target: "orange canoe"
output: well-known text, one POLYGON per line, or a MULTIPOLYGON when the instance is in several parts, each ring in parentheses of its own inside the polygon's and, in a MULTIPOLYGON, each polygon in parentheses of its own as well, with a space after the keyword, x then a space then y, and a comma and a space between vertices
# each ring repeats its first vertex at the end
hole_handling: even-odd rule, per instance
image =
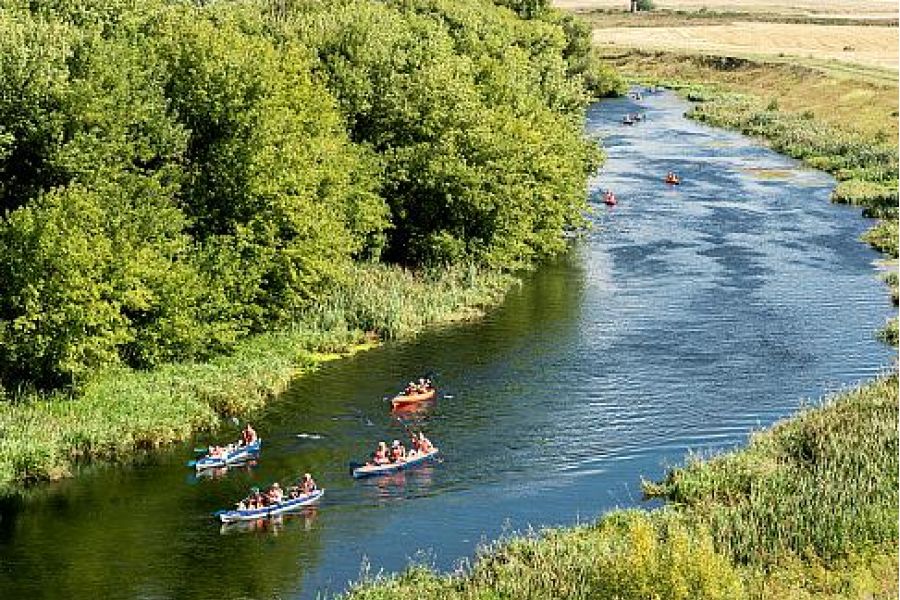
POLYGON ((436 395, 436 389, 433 388, 428 391, 409 395, 404 395, 402 394, 397 396, 392 399, 392 407, 395 408, 424 401, 433 400, 436 395))

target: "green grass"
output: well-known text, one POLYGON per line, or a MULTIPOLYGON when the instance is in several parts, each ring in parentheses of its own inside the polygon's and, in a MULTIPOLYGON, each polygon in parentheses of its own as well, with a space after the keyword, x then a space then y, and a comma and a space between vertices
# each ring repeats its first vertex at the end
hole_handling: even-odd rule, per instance
POLYGON ((748 447, 705 460, 691 459, 686 466, 672 470, 663 482, 644 484, 649 495, 669 500, 665 507, 652 511, 632 510, 611 512, 594 524, 507 539, 484 549, 470 571, 441 576, 422 565, 396 576, 364 579, 347 596, 353 600, 474 599, 613 598, 621 600, 666 599, 897 598, 898 414, 898 382, 895 374, 847 391, 753 436, 748 447))
POLYGON ((900 337, 900 332, 898 332, 898 319, 895 317, 888 320, 887 324, 878 332, 878 337, 887 344, 895 346, 898 346, 898 337, 900 337))
POLYGON ((664 482, 645 485, 645 491, 683 506, 713 529, 717 547, 739 561, 764 566, 776 565, 779 557, 810 552, 827 561, 845 556, 848 549, 872 547, 897 540, 898 470, 898 410, 897 377, 889 377, 847 393, 820 409, 808 410, 766 432, 754 435, 746 449, 705 461, 692 461, 685 467, 672 470, 664 482))
POLYGON ((898 258, 898 221, 896 215, 890 218, 886 218, 870 229, 864 234, 862 239, 878 250, 887 255, 894 258, 898 258))
POLYGON ((23 390, 0 404, 0 495, 17 492, 25 484, 70 476, 80 461, 99 459, 116 460, 131 457, 136 450, 149 449, 185 440, 200 430, 215 430, 226 417, 251 415, 287 388, 293 379, 328 358, 355 350, 378 340, 410 337, 432 325, 480 316, 485 308, 498 304, 515 280, 509 275, 470 268, 423 274, 375 264, 360 267, 347 282, 289 330, 264 334, 242 341, 233 353, 204 363, 170 364, 150 371, 118 370, 102 373, 87 383, 77 396, 45 395, 23 390))

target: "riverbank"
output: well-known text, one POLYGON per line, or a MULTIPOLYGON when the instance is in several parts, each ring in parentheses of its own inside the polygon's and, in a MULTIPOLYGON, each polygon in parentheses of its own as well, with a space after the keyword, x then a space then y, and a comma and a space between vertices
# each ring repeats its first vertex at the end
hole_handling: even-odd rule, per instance
POLYGON ((464 267, 432 274, 417 274, 403 269, 376 264, 358 267, 340 289, 288 330, 263 334, 240 342, 233 353, 204 362, 171 364, 149 371, 122 369, 106 371, 91 379, 77 395, 22 393, 10 402, 0 402, 0 496, 18 492, 27 484, 72 476, 81 462, 101 460, 110 461, 127 460, 137 452, 187 440, 199 432, 213 432, 233 417, 247 418, 285 390, 293 379, 316 368, 320 363, 374 347, 384 340, 407 339, 430 327, 475 318, 499 303, 516 280, 512 275, 464 267))
POLYGON ((420 566, 394 578, 360 583, 347 597, 357 600, 448 598, 575 598, 666 599, 889 598, 897 596, 898 408, 897 377, 891 375, 827 399, 820 405, 753 435, 747 448, 705 460, 690 460, 685 467, 673 469, 663 482, 644 484, 647 496, 668 499, 668 506, 655 511, 613 511, 591 525, 542 532, 539 536, 517 537, 486 548, 471 571, 442 577, 420 566))

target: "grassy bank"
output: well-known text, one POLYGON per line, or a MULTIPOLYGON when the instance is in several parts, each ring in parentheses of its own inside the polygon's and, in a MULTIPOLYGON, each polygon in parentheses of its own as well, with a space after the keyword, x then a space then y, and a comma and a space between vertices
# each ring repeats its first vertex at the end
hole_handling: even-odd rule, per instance
POLYGON ((419 566, 397 577, 360 583, 348 596, 354 600, 442 598, 446 599, 593 598, 644 599, 893 598, 897 597, 898 409, 897 377, 891 375, 833 397, 823 404, 751 437, 748 448, 704 460, 691 460, 685 467, 672 470, 663 482, 644 484, 648 495, 668 499, 669 505, 654 511, 615 511, 589 526, 547 531, 538 536, 514 538, 486 549, 470 572, 441 576, 419 566))
POLYGON ((108 371, 93 378, 77 396, 47 395, 24 391, 0 404, 0 495, 15 492, 24 484, 70 476, 79 462, 91 459, 115 460, 132 456, 135 450, 153 448, 190 438, 196 431, 216 429, 225 417, 250 415, 287 387, 292 379, 327 359, 353 352, 386 339, 400 339, 412 336, 427 326, 476 317, 486 308, 498 304, 515 280, 509 275, 463 268, 428 275, 380 265, 359 266, 341 288, 288 330, 260 335, 241 342, 232 354, 201 363, 170 364, 148 371, 121 369, 108 371))

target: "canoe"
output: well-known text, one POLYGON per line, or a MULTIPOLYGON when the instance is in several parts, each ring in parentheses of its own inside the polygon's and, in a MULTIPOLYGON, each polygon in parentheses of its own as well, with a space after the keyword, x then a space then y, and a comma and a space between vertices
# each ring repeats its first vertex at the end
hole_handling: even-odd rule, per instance
POLYGON ((299 497, 286 499, 280 503, 255 509, 236 510, 225 510, 215 513, 219 518, 222 523, 231 523, 245 521, 251 521, 263 518, 268 518, 296 510, 300 509, 313 503, 320 499, 325 490, 321 489, 299 497))
POLYGON ((392 399, 392 407, 396 408, 400 406, 434 399, 436 395, 436 389, 433 388, 428 391, 409 395, 400 394, 392 399))
POLYGON ((407 469, 408 468, 425 462, 434 458, 440 452, 436 447, 429 452, 424 454, 416 454, 412 457, 400 462, 381 465, 366 465, 353 469, 352 474, 354 478, 361 478, 388 474, 407 469))
POLYGON ((231 451, 226 453, 224 457, 212 457, 208 455, 196 461, 195 466, 197 471, 209 469, 225 467, 230 465, 248 461, 257 457, 261 448, 261 440, 257 439, 256 441, 249 445, 236 448, 231 451))

